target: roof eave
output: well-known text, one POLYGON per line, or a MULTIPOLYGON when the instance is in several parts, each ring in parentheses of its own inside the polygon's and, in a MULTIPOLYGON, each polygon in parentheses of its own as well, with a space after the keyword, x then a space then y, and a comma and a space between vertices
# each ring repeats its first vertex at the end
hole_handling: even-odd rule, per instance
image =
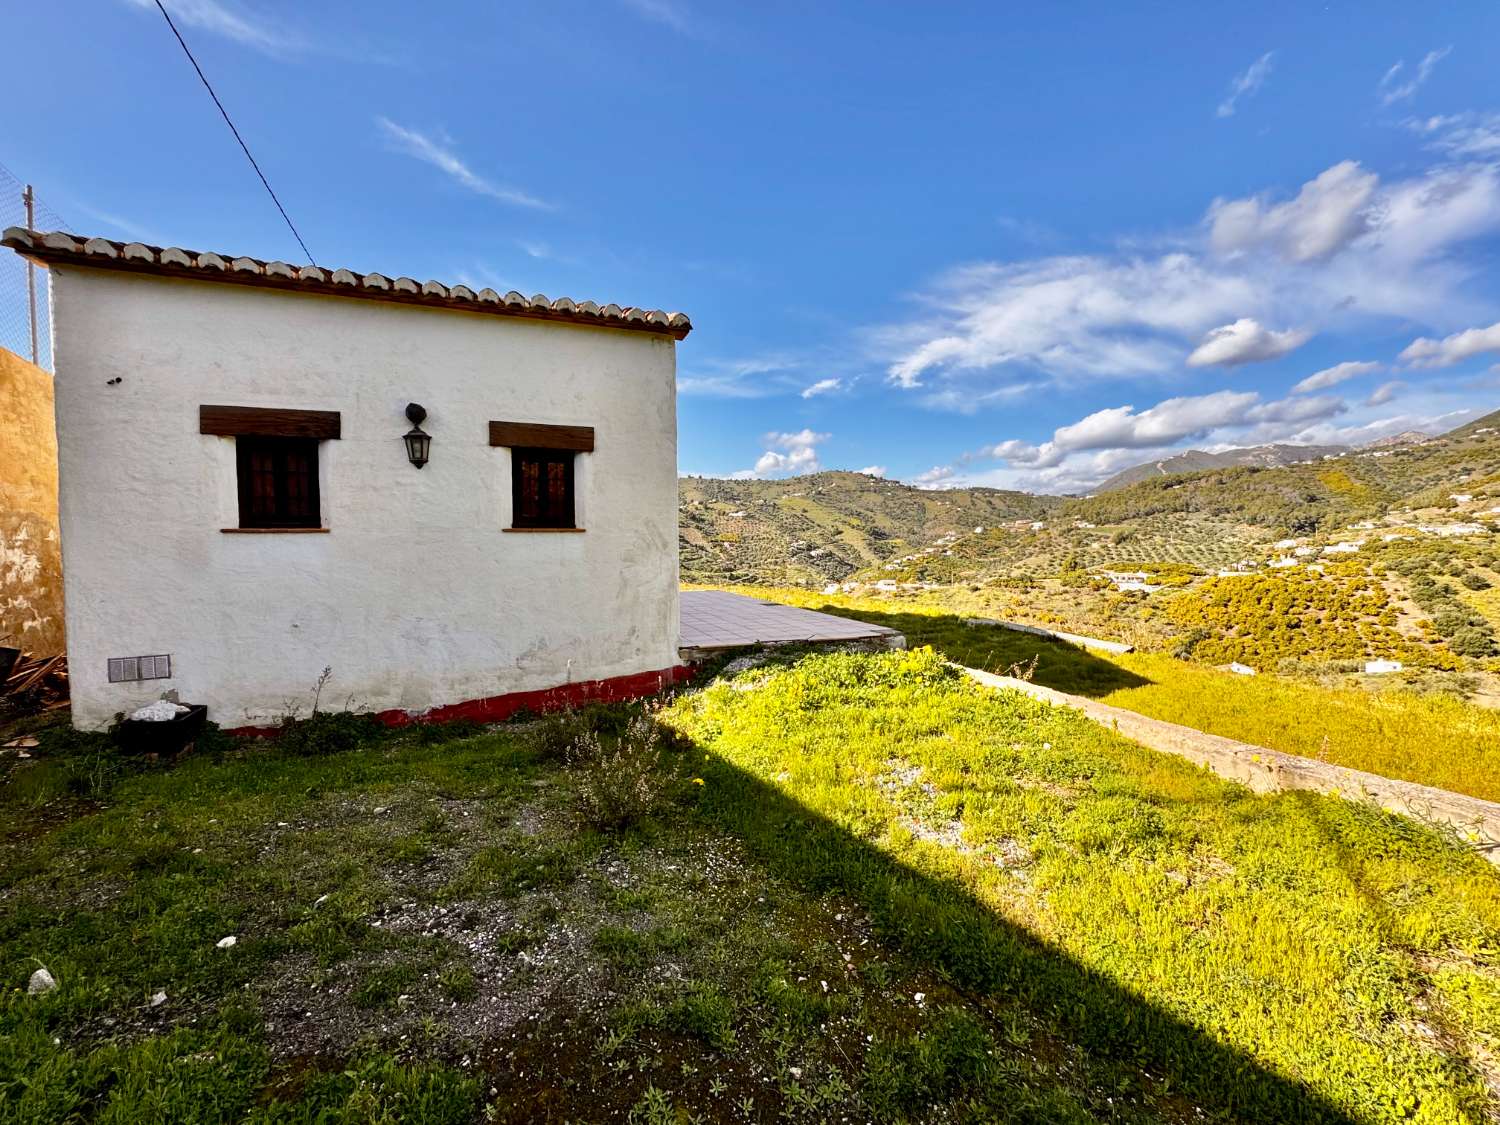
POLYGON ((85 239, 57 232, 45 234, 14 227, 5 229, 0 244, 44 267, 62 265, 215 284, 233 284, 320 296, 350 298, 558 323, 647 333, 681 340, 693 329, 685 314, 573 301, 567 297, 551 301, 540 295, 528 299, 515 291, 502 295, 487 287, 476 292, 463 285, 449 287, 434 281, 420 283, 408 278, 390 278, 374 273, 361 276, 347 269, 331 270, 255 259, 148 246, 141 243, 119 243, 99 238, 85 239))

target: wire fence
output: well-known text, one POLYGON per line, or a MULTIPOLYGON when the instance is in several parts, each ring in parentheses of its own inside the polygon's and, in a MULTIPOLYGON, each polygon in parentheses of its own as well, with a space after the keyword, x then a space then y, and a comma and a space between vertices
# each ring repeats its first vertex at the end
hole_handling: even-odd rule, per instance
MULTIPOLYGON (((33 267, 17 254, 7 249, 0 249, 0 345, 50 371, 53 367, 49 289, 47 271, 33 267)), ((0 164, 0 229, 14 226, 25 227, 28 223, 25 195, 27 186, 0 164)), ((32 204, 34 228, 41 231, 68 230, 68 224, 38 198, 32 204)))

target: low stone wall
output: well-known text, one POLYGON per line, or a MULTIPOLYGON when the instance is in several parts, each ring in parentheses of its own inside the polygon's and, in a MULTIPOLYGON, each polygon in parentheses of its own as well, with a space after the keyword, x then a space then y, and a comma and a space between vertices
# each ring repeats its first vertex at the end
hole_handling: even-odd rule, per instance
POLYGON ((1081 635, 995 619, 983 618, 967 618, 964 624, 972 626, 993 626, 1064 641, 1082 647, 1118 654, 1132 653, 1135 647, 1128 644, 1081 635))
POLYGON ((1500 867, 1500 804, 1433 787, 1411 783, 1277 751, 1210 734, 1011 677, 1000 676, 970 668, 962 668, 972 679, 988 687, 1014 690, 1050 704, 1078 709, 1091 719, 1147 747, 1177 755, 1259 792, 1309 790, 1350 800, 1374 802, 1384 809, 1432 824, 1450 827, 1491 862, 1500 867))

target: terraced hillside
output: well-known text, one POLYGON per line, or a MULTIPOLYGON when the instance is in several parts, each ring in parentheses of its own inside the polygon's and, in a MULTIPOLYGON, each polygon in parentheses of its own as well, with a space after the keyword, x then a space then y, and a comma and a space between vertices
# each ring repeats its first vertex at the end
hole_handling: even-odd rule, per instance
POLYGON ((683 579, 704 582, 764 582, 807 586, 841 580, 860 570, 877 566, 952 534, 1005 523, 1028 526, 1060 506, 1060 499, 991 489, 929 491, 856 473, 828 472, 786 480, 768 481, 684 477, 680 487, 680 539, 683 579))
POLYGON ((1437 438, 1395 446, 1376 446, 1284 467, 1217 468, 1151 479, 1091 496, 1065 499, 986 489, 927 491, 854 473, 823 473, 782 481, 736 481, 688 477, 681 482, 681 566, 685 581, 819 585, 852 577, 938 584, 979 583, 1016 575, 1053 575, 1069 569, 1172 563, 1217 570, 1263 553, 1283 537, 1315 535, 1400 512, 1456 508, 1452 495, 1483 493, 1500 482, 1500 411, 1437 438))
POLYGON ((1372 685, 1391 670, 1365 673, 1365 661, 1400 661, 1403 684, 1500 704, 1500 412, 1435 439, 1367 448, 1289 466, 1219 468, 1154 480, 1091 497, 1058 499, 982 490, 927 492, 851 474, 825 474, 779 482, 690 480, 683 482, 683 578, 690 582, 832 589, 902 601, 932 598, 951 610, 1108 637, 1208 664, 1242 663, 1265 672, 1355 679, 1372 685))
POLYGON ((1471 490, 1500 478, 1500 414, 1499 410, 1440 437, 1407 445, 1369 448, 1307 463, 1269 469, 1250 467, 1203 471, 1144 481, 1123 489, 1069 501, 1059 514, 1102 525, 1128 523, 1156 515, 1227 518, 1280 535, 1306 534, 1380 516, 1393 508, 1415 509, 1449 505, 1455 489, 1471 490))
POLYGON ((1156 461, 1140 464, 1116 473, 1098 486, 1096 492, 1107 492, 1146 480, 1207 469, 1252 466, 1265 468, 1282 466, 1349 452, 1351 447, 1342 445, 1306 446, 1272 444, 1213 452, 1190 450, 1156 461))

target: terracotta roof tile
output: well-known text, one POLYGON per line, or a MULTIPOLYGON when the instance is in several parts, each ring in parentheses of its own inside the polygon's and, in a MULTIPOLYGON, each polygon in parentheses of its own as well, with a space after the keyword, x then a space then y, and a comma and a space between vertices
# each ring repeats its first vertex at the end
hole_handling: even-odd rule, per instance
POLYGON ((567 297, 551 299, 540 293, 529 298, 513 289, 502 296, 489 287, 476 292, 464 285, 448 286, 432 279, 422 284, 409 277, 389 278, 379 273, 359 274, 348 269, 325 270, 313 265, 299 266, 247 257, 114 241, 98 237, 84 238, 63 232, 36 232, 17 227, 5 228, 0 243, 42 264, 71 263, 87 267, 253 285, 290 291, 391 301, 554 321, 582 323, 662 334, 682 339, 693 327, 687 314, 584 301, 579 303, 567 297))

